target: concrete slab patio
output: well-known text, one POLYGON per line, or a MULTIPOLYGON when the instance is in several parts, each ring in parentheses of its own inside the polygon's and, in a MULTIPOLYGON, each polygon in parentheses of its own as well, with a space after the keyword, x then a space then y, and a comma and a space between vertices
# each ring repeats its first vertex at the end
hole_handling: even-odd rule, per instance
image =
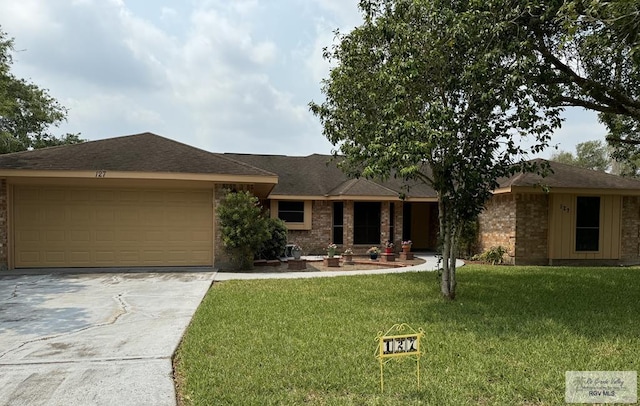
POLYGON ((176 405, 171 358, 193 314, 212 282, 214 272, 155 273, 44 274, 0 276, 0 405, 176 405))

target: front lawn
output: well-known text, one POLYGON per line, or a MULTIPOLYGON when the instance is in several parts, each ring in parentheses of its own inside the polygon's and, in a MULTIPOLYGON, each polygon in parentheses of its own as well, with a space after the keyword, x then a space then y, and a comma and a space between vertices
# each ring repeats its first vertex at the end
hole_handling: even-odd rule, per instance
POLYGON ((230 281, 213 285, 196 314, 174 359, 179 401, 188 405, 285 405, 304 404, 327 405, 491 405, 496 404, 547 405, 564 404, 565 370, 638 370, 640 359, 640 270, 632 268, 497 267, 470 265, 458 269, 459 278, 458 297, 453 303, 440 300, 438 282, 434 273, 416 273, 293 280, 230 281), (385 367, 385 392, 380 393, 379 363, 374 357, 377 333, 403 322, 427 332, 423 344, 426 352, 421 361, 421 388, 416 388, 415 361, 392 362, 385 367))

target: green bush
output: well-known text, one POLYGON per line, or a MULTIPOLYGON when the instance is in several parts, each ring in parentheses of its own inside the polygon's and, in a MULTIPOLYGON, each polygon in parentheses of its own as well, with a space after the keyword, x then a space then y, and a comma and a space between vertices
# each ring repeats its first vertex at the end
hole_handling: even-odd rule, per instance
POLYGON ((462 228, 460 234, 458 245, 458 253, 459 257, 464 258, 470 258, 476 252, 478 248, 478 244, 479 224, 477 219, 469 220, 462 224, 462 228))
POLYGON ((269 238, 264 243, 260 253, 261 257, 268 260, 277 259, 283 254, 287 243, 287 236, 288 232, 284 221, 278 218, 267 218, 266 221, 269 238))
POLYGON ((478 256, 478 259, 484 262, 492 264, 492 265, 501 264, 504 262, 504 256, 507 252, 507 249, 501 246, 492 247, 478 256))
POLYGON ((228 193, 221 201, 217 209, 217 213, 219 220, 222 242, 225 251, 229 254, 232 263, 236 269, 252 269, 254 256, 263 246, 270 236, 267 224, 267 220, 260 205, 258 198, 245 191, 228 193))

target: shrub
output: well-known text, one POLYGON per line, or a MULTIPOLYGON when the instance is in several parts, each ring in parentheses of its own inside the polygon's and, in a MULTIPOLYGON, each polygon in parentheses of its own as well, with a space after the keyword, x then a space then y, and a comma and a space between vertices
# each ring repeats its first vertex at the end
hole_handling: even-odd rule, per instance
POLYGON ((478 256, 478 259, 484 262, 492 264, 492 265, 501 264, 504 262, 504 256, 507 252, 507 249, 501 246, 492 247, 478 256))
POLYGON ((270 237, 265 241, 261 250, 260 256, 265 259, 278 259, 284 252, 287 242, 287 236, 288 232, 284 221, 278 218, 267 218, 266 221, 267 229, 270 237))
POLYGON ((477 219, 463 222, 460 234, 458 246, 458 253, 461 258, 469 258, 476 252, 478 248, 478 244, 479 224, 477 219))
POLYGON ((269 231, 267 225, 267 220, 260 205, 258 198, 245 191, 228 193, 221 201, 217 209, 220 227, 222 243, 225 251, 229 254, 232 264, 239 269, 252 269, 254 256, 263 246, 265 241, 269 238, 269 231))

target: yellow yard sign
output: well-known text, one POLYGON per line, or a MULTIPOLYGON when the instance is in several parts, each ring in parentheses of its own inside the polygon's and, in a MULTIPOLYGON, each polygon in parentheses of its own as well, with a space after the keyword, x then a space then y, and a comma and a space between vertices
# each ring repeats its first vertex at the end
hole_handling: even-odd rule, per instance
POLYGON ((416 363, 416 372, 418 389, 420 384, 420 366, 419 362, 420 358, 423 353, 420 348, 421 341, 424 335, 424 330, 420 328, 416 331, 405 323, 393 325, 386 333, 379 332, 376 338, 378 345, 376 352, 376 358, 378 358, 380 365, 381 391, 384 391, 384 365, 391 360, 395 358, 406 357, 415 357, 416 363))

